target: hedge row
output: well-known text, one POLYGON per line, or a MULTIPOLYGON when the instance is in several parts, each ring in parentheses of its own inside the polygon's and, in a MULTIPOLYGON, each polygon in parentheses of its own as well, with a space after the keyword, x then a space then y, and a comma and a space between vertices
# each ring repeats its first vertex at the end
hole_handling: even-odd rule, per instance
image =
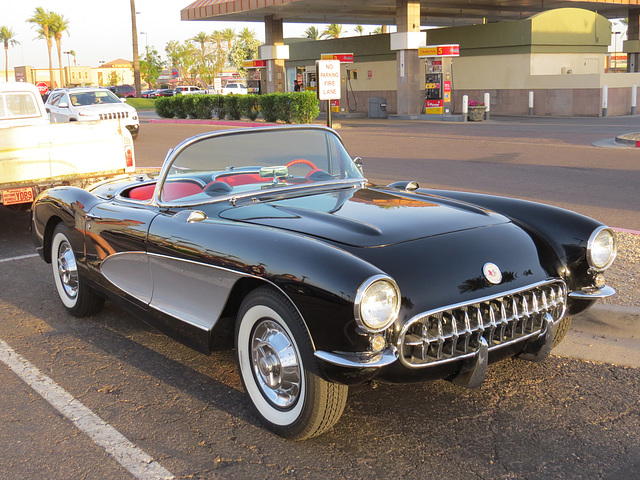
POLYGON ((310 91, 305 92, 277 93, 258 95, 208 95, 204 94, 190 95, 180 95, 156 98, 155 103, 156 112, 161 118, 198 119, 213 119, 211 118, 238 120, 244 118, 254 121, 260 113, 266 122, 273 123, 279 121, 287 123, 311 123, 319 114, 319 104, 316 94, 310 91))

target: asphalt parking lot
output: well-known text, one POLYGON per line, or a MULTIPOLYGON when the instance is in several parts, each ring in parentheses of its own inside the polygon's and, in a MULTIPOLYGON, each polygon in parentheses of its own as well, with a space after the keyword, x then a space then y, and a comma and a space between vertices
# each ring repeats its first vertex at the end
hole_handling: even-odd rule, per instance
POLYGON ((638 366, 624 358, 625 352, 639 351, 640 332, 632 310, 609 308, 626 331, 603 329, 604 313, 577 318, 564 347, 575 347, 579 353, 559 351, 542 364, 512 360, 491 367, 485 383, 478 390, 467 390, 443 381, 414 385, 369 384, 351 388, 345 413, 334 429, 324 436, 297 444, 274 436, 260 425, 243 393, 232 351, 203 356, 169 339, 113 305, 88 320, 68 316, 55 294, 50 267, 35 255, 29 236, 28 217, 0 208, 0 366, 0 448, 0 478, 50 479, 195 478, 298 478, 533 479, 633 479, 640 469, 640 386, 638 366), (622 356, 611 361, 611 352, 622 347, 622 356), (600 349, 605 358, 582 355, 600 349), (47 400, 33 388, 45 388, 47 400), (26 376, 25 382, 9 364, 26 376))

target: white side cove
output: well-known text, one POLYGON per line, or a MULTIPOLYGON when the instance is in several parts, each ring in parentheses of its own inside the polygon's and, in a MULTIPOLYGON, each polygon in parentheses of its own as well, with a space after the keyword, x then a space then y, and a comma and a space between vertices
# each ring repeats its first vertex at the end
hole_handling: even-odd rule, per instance
POLYGON ((162 255, 139 252, 125 252, 111 255, 102 263, 101 270, 106 279, 122 290, 155 309, 204 330, 210 330, 221 314, 231 289, 235 283, 243 275, 233 271, 187 260, 176 259, 162 255))

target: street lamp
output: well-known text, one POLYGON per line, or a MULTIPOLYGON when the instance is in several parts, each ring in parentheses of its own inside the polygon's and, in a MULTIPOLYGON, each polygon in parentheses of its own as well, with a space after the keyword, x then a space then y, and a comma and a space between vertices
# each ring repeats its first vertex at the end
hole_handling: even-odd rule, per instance
POLYGON ((145 39, 146 59, 147 78, 146 80, 148 89, 149 88, 151 88, 150 81, 150 73, 149 58, 148 37, 148 33, 146 32, 140 32, 139 31, 140 35, 145 35, 145 39))
POLYGON ((65 84, 68 85, 69 85, 70 67, 70 62, 69 55, 71 55, 71 51, 66 51, 62 53, 66 55, 67 55, 67 59, 68 63, 67 71, 65 73, 65 84))

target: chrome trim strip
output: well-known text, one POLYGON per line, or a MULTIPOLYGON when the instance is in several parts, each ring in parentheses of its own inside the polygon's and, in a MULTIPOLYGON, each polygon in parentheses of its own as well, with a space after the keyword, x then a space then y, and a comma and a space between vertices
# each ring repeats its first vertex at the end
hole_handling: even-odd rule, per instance
POLYGON ((605 286, 600 289, 595 288, 591 289, 586 289, 573 291, 568 294, 569 298, 576 299, 593 300, 605 298, 609 297, 615 294, 616 292, 614 288, 607 286, 605 286))
POLYGON ((366 357, 348 353, 340 353, 321 351, 316 351, 315 356, 322 360, 337 366, 351 368, 380 368, 388 365, 396 361, 398 357, 395 349, 390 349, 390 348, 378 354, 366 357))

